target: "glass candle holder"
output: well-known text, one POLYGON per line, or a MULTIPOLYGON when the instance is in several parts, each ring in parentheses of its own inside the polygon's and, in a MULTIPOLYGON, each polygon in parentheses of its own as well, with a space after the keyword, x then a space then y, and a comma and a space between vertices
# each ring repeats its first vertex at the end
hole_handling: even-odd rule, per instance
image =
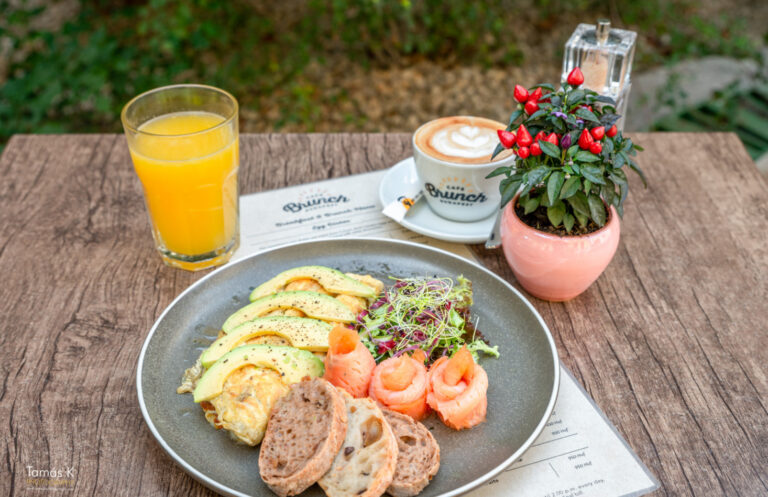
POLYGON ((123 109, 121 117, 134 167, 143 187, 145 201, 156 247, 166 265, 189 270, 201 270, 227 262, 239 244, 239 214, 238 181, 239 157, 238 104, 235 98, 227 92, 210 86, 185 84, 157 88, 135 97, 123 109))
MULTIPOLYGON (((580 67, 584 77, 583 86, 616 101, 616 112, 621 115, 625 115, 631 84, 631 72, 637 34, 632 31, 611 28, 610 20, 600 18, 596 25, 580 24, 567 42, 563 64, 563 81, 575 67, 580 67)), ((617 124, 621 128, 625 119, 621 119, 617 124)))

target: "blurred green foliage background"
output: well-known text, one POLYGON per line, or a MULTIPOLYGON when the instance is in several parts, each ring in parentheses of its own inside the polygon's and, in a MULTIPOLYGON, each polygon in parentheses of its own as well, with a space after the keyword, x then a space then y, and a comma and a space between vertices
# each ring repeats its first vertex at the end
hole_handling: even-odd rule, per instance
MULTIPOLYGON (((719 6, 688 0, 602 1, 594 0, 487 1, 403 0, 332 0, 232 1, 195 0, 176 2, 163 0, 74 2, 74 12, 50 26, 40 22, 56 4, 20 0, 0 2, 0 148, 15 133, 120 131, 119 112, 124 103, 143 90, 176 82, 201 82, 223 87, 235 94, 249 119, 264 119, 268 129, 317 130, 326 105, 344 97, 344 93, 322 92, 309 76, 344 67, 358 68, 360 75, 426 61, 445 67, 466 66, 492 68, 523 67, 541 64, 544 55, 555 78, 559 73, 563 44, 578 22, 593 22, 598 17, 609 16, 615 25, 641 32, 634 70, 715 53, 737 57, 759 57, 758 48, 766 39, 749 15, 750 1, 719 6), (278 109, 266 118, 258 114, 268 104, 278 109)), ((366 118, 351 110, 346 121, 352 130, 366 118)))

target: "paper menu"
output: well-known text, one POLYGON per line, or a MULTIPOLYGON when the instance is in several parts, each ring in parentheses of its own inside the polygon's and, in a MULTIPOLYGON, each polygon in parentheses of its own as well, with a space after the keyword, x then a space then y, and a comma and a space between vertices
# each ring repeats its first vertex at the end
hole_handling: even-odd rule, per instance
MULTIPOLYGON (((473 497, 623 497, 643 495, 657 488, 658 484, 588 395, 562 365, 561 383, 554 411, 543 432, 521 458, 487 483, 467 494, 473 497)), ((386 171, 373 172, 242 196, 240 200, 241 244, 232 260, 288 243, 324 238, 347 237, 377 237, 407 240, 434 246, 473 260, 475 256, 466 245, 443 242, 411 232, 383 215, 378 196, 378 185, 386 171)))
POLYGON ((289 243, 324 238, 353 237, 377 237, 412 241, 442 249, 474 261, 474 255, 466 245, 441 241, 412 232, 381 214, 382 206, 379 200, 378 187, 381 179, 387 171, 376 171, 324 181, 242 196, 240 200, 240 246, 231 259, 236 260, 250 254, 289 243))
POLYGON ((560 388, 554 410, 542 433, 520 459, 482 486, 466 495, 473 497, 505 497, 520 496, 543 497, 626 497, 643 495, 658 488, 658 483, 605 416, 566 368, 561 365, 561 377, 560 388))

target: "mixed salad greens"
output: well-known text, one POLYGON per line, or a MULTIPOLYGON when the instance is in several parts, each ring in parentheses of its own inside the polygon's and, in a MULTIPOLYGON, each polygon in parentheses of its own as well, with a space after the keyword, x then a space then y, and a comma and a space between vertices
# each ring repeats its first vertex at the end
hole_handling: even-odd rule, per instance
POLYGON ((491 347, 477 329, 477 319, 473 324, 470 319, 470 307, 472 303, 472 283, 460 275, 456 283, 450 278, 390 278, 396 283, 385 290, 383 295, 357 316, 357 322, 362 341, 371 352, 377 363, 389 357, 394 357, 420 349, 426 353, 428 365, 442 356, 450 355, 465 344, 477 361, 479 351, 498 358, 498 346, 491 347))

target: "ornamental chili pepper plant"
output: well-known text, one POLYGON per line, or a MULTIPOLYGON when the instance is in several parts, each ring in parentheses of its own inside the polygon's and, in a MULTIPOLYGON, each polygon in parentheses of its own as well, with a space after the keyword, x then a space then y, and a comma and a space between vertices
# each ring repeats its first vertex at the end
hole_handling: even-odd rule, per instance
POLYGON ((603 226, 607 219, 606 206, 613 205, 623 217, 623 205, 628 193, 628 182, 624 169, 625 165, 636 172, 646 187, 646 178, 634 158, 642 148, 618 131, 616 123, 620 116, 615 113, 615 103, 612 99, 580 87, 585 79, 577 66, 557 92, 551 84, 539 84, 528 90, 517 84, 514 90, 514 97, 518 104, 511 116, 507 128, 498 132, 500 142, 494 153, 494 157, 505 149, 512 149, 519 158, 514 165, 496 169, 488 177, 507 175, 500 183, 503 206, 510 201, 519 190, 520 195, 516 207, 524 216, 544 218, 555 228, 563 227, 570 235, 576 223, 581 227, 578 232, 589 232, 603 226))

